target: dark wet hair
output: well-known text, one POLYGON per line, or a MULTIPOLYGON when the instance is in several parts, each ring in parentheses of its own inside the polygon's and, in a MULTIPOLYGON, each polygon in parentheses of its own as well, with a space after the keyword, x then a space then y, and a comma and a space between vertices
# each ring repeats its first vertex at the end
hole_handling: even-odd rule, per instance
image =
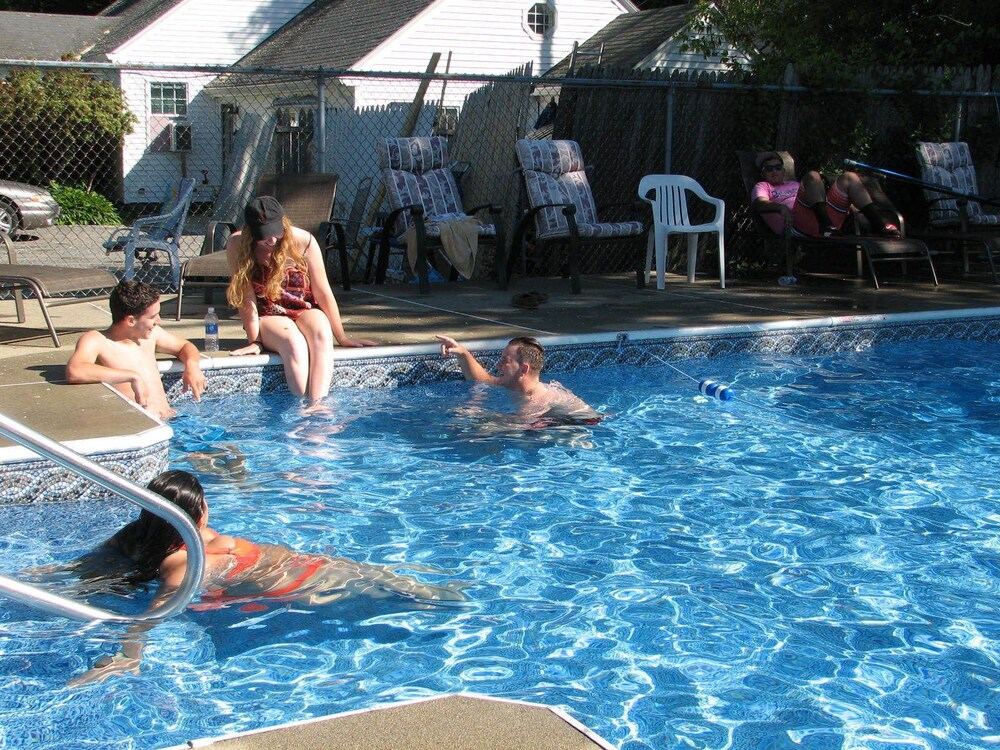
POLYGON ((112 318, 112 323, 118 323, 130 315, 138 317, 151 305, 157 301, 160 295, 157 289, 143 282, 123 280, 113 290, 109 298, 109 302, 112 318))
MULTIPOLYGON (((169 554, 180 549, 183 543, 179 533, 172 524, 147 510, 143 510, 138 519, 128 524, 104 544, 108 547, 131 559, 135 565, 135 571, 127 578, 135 584, 157 578, 160 565, 169 554)), ((196 525, 201 521, 206 506, 204 491, 197 477, 186 471, 172 470, 160 473, 148 484, 147 488, 169 500, 187 513, 196 525)))
POLYGON ((522 336, 511 339, 508 344, 516 347, 519 360, 523 364, 528 364, 530 370, 540 373, 544 365, 544 347, 533 337, 522 336))

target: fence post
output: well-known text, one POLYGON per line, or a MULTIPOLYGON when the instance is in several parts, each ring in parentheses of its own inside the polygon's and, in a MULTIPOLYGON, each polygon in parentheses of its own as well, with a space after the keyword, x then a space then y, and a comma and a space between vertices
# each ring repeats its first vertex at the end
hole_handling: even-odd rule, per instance
POLYGON ((318 119, 317 127, 319 144, 317 149, 318 173, 325 173, 327 170, 327 152, 326 123, 325 84, 325 77, 321 67, 318 72, 317 79, 318 119))
POLYGON ((799 85, 799 79, 793 65, 789 63, 786 68, 783 79, 783 85, 778 118, 778 131, 774 146, 781 149, 787 149, 797 141, 797 123, 799 99, 798 95, 789 90, 799 85))
POLYGON ((955 126, 953 136, 953 141, 957 142, 961 140, 961 136, 963 120, 964 104, 964 98, 963 93, 959 92, 956 102, 956 113, 955 126))
POLYGON ((673 81, 668 81, 665 132, 665 145, 664 168, 666 174, 672 174, 672 157, 673 123, 674 95, 675 86, 673 81))

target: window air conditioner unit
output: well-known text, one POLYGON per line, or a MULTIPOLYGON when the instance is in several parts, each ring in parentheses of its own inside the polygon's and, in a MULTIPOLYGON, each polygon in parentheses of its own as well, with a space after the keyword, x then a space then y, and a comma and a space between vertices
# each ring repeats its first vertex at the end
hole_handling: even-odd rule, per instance
POLYGON ((169 150, 172 152, 190 152, 192 149, 192 127, 190 124, 172 123, 168 126, 169 134, 169 150))

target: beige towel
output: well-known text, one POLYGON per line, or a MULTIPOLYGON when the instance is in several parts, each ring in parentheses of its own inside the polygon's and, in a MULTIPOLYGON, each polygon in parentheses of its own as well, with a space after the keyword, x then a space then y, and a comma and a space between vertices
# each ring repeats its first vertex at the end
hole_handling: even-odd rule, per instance
MULTIPOLYGON (((470 279, 473 273, 478 246, 478 235, 477 228, 482 224, 476 217, 464 217, 466 218, 435 222, 440 228, 440 239, 445 254, 449 261, 462 277, 470 279)), ((415 228, 411 227, 406 233, 407 254, 411 269, 416 274, 416 257, 417 253, 415 228)))

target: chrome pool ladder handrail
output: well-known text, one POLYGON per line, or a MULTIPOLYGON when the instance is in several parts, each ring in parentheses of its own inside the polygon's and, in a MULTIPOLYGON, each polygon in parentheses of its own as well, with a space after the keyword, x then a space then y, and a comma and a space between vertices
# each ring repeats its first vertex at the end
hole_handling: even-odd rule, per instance
POLYGON ((184 579, 168 600, 153 613, 130 615, 118 614, 74 600, 33 585, 0 574, 0 595, 4 595, 53 614, 79 620, 141 621, 164 619, 184 611, 198 591, 205 567, 204 549, 200 532, 187 514, 168 500, 117 475, 86 457, 5 415, 0 414, 0 435, 5 437, 123 497, 169 522, 178 530, 188 550, 188 559, 184 579))

